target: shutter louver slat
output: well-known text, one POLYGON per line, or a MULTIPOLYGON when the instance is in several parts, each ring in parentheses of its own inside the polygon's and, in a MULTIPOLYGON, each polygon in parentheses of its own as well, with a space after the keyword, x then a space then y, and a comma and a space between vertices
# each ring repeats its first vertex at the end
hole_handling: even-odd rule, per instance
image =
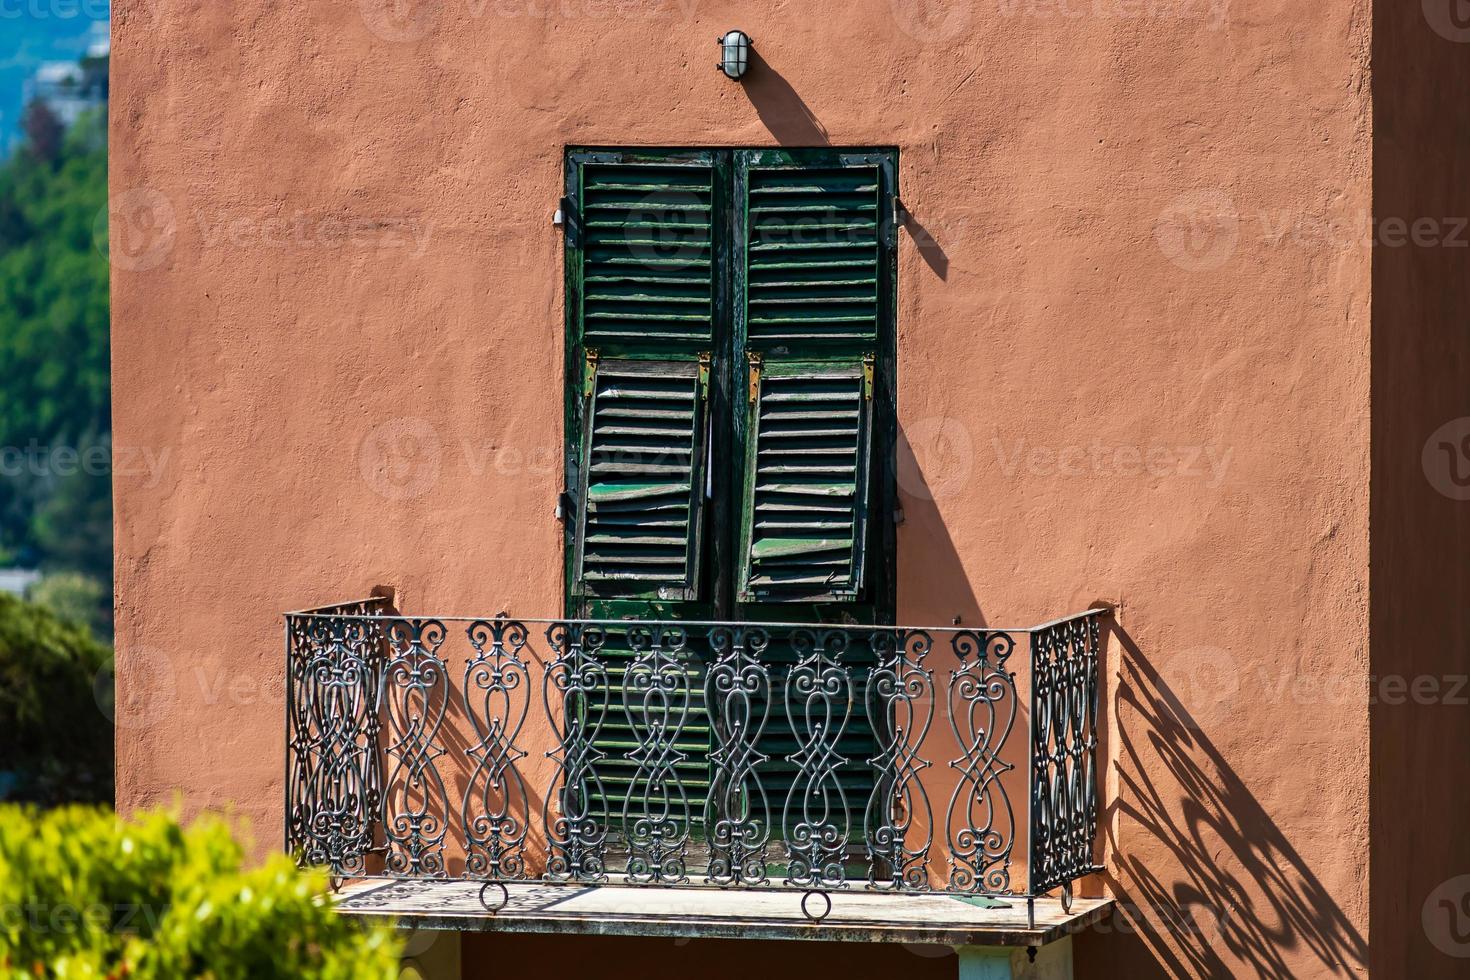
POLYGON ((584 490, 577 553, 580 583, 588 594, 625 597, 654 596, 692 598, 698 589, 697 556, 701 536, 705 426, 699 363, 628 361, 597 361, 588 403, 583 453, 584 490))

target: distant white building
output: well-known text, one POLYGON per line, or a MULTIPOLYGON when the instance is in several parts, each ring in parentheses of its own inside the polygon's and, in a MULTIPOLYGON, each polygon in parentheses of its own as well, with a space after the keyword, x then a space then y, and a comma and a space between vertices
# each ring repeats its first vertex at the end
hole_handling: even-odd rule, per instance
POLYGON ((40 572, 36 570, 13 568, 0 569, 0 592, 23 597, 30 586, 42 577, 40 572))
POLYGON ((108 58, 110 51, 109 25, 105 22, 94 25, 84 62, 58 61, 43 62, 23 85, 23 105, 28 106, 34 101, 42 101, 63 125, 70 127, 86 111, 105 104, 107 99, 107 76, 105 70, 89 70, 85 62, 108 58))

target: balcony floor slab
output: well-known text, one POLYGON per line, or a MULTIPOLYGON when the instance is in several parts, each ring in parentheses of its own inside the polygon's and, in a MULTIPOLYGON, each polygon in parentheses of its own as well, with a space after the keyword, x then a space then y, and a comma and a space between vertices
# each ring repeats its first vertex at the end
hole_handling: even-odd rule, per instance
POLYGON ((960 896, 831 892, 832 912, 820 922, 808 922, 801 910, 802 890, 740 891, 705 888, 560 886, 534 883, 508 884, 509 903, 492 915, 479 903, 480 884, 472 881, 442 880, 385 881, 369 880, 348 882, 336 898, 343 914, 391 919, 405 927, 451 931, 697 938, 723 938, 929 944, 952 946, 1040 946, 1081 931, 1107 916, 1113 900, 1077 898, 1067 913, 1058 899, 1036 899, 1034 926, 1024 898, 1005 898, 980 904, 960 896))

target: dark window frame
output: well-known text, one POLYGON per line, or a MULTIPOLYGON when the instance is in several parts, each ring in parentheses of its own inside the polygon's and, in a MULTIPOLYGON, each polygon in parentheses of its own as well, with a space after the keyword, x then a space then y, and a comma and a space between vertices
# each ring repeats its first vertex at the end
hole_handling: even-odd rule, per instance
MULTIPOLYGON (((566 614, 594 618, 698 619, 893 624, 896 611, 897 415, 897 296, 898 150, 891 148, 651 148, 569 147, 565 156, 566 247, 564 251, 565 485, 571 505, 565 527, 564 593, 566 614), (873 343, 873 400, 863 595, 855 601, 740 601, 738 594, 744 514, 744 463, 748 449, 747 390, 748 381, 745 246, 744 175, 751 166, 875 166, 880 176, 878 238, 882 253, 877 290, 877 335, 873 343), (697 567, 705 578, 693 591, 697 598, 679 596, 601 597, 575 588, 578 571, 577 535, 583 502, 582 443, 586 424, 581 382, 588 362, 582 331, 584 243, 589 231, 580 207, 582 171, 585 164, 709 166, 713 182, 711 223, 712 259, 711 363, 706 414, 711 423, 705 478, 715 491, 705 503, 705 525, 697 567)), ((602 342, 596 344, 599 358, 658 359, 646 345, 602 342)), ((682 357, 695 358, 703 345, 691 342, 673 346, 682 357)), ((766 346, 765 351, 778 357, 787 352, 766 346)), ((838 349, 817 347, 818 352, 836 353, 838 349)))
MULTIPOLYGON (((564 383, 567 514, 565 529, 565 614, 592 619, 696 620, 893 625, 896 611, 897 293, 898 150, 890 148, 818 149, 648 148, 573 147, 566 150, 564 383), (586 166, 706 167, 710 175, 709 208, 710 312, 708 336, 652 345, 636 337, 597 337, 595 365, 612 360, 697 362, 701 353, 709 354, 704 411, 710 422, 704 478, 714 491, 705 504, 697 567, 704 578, 686 590, 632 597, 600 595, 577 584, 582 557, 578 547, 586 485, 589 346, 583 328, 588 289, 583 279, 590 247, 597 239, 595 221, 582 206, 586 166), (739 587, 748 527, 746 461, 750 449, 750 351, 755 349, 772 364, 810 361, 859 363, 870 354, 872 378, 867 471, 868 499, 862 539, 866 566, 861 594, 840 599, 741 601, 739 587), (877 173, 875 335, 864 343, 811 341, 803 346, 750 339, 747 176, 755 168, 868 168, 877 173)), ((623 712, 617 692, 609 691, 607 705, 579 705, 577 711, 623 712)), ((864 676, 872 659, 855 650, 850 669, 864 676)), ((610 661, 624 662, 627 655, 611 642, 602 649, 610 661)), ((853 761, 871 732, 854 732, 853 761)), ((705 666, 696 652, 690 662, 691 677, 701 675, 705 666)), ((598 804, 611 812, 619 802, 612 796, 598 804)), ((784 777, 771 775, 778 792, 784 792, 784 777)))

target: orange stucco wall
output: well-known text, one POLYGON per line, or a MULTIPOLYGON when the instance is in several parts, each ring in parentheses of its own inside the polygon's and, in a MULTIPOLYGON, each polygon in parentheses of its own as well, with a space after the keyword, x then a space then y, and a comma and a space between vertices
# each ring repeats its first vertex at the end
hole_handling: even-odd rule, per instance
MULTIPOLYGON (((159 462, 116 475, 120 805, 235 806, 266 843, 279 839, 283 751, 281 611, 391 586, 408 612, 542 615, 560 612, 561 236, 553 226, 565 145, 898 145, 908 224, 901 243, 899 379, 905 524, 898 530, 900 622, 1025 625, 1105 599, 1119 604, 1122 631, 1108 683, 1107 885, 1124 905, 1115 921, 1078 939, 1079 976, 1323 976, 1362 972, 1368 960, 1370 893, 1369 638, 1371 252, 1361 227, 1373 214, 1372 26, 1367 2, 805 0, 426 0, 311 3, 115 0, 112 141, 115 444, 159 462), (754 35, 760 59, 744 85, 714 71, 716 34, 736 26, 754 35)), ((770 976, 798 975, 777 950, 757 944, 680 948, 681 976, 734 962, 770 976)), ((465 963, 508 962, 545 941, 469 938, 465 963)), ((870 949, 826 949, 825 972, 871 975, 870 949)), ((605 961, 631 946, 584 939, 564 948, 605 961)))

